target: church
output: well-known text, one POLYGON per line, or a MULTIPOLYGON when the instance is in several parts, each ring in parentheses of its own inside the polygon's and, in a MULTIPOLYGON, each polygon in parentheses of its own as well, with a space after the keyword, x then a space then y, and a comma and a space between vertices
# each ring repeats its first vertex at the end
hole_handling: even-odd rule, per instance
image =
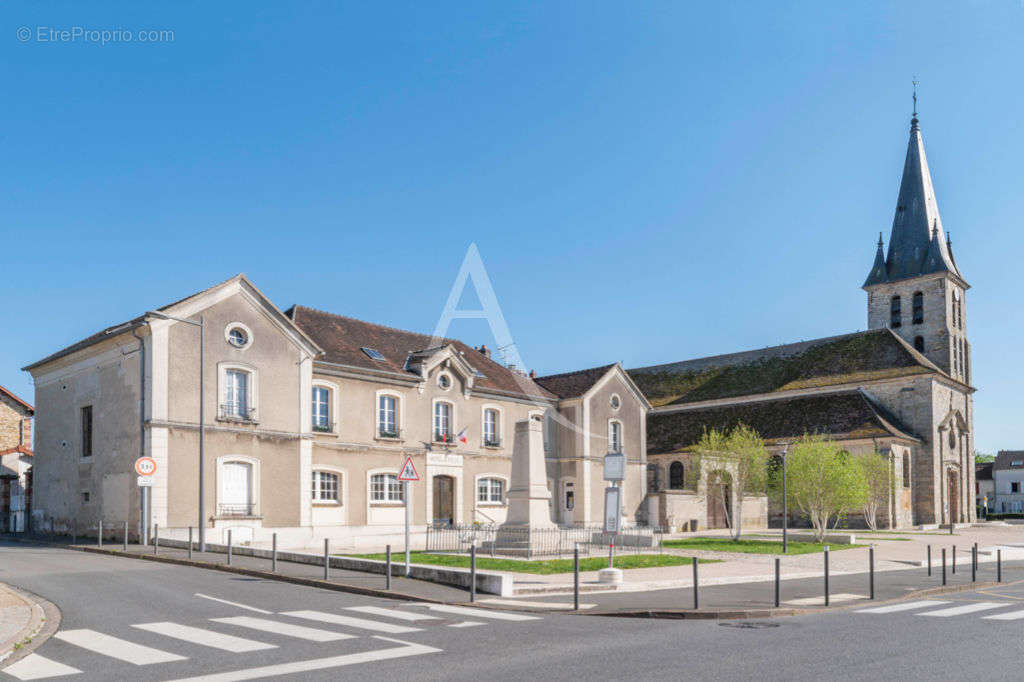
MULTIPOLYGON (((875 451, 888 458, 893 486, 879 522, 888 527, 974 522, 973 388, 971 384, 971 349, 966 337, 965 294, 969 286, 959 270, 940 217, 915 106, 905 162, 887 252, 880 233, 875 259, 862 286, 867 294, 867 331, 748 351, 639 368, 628 371, 653 406, 648 417, 647 470, 648 513, 651 524, 716 527, 729 517, 712 508, 712 497, 688 488, 688 456, 706 428, 727 429, 741 422, 757 430, 776 455, 804 434, 824 434, 851 453, 875 451)), ((736 490, 726 497, 738 504, 736 490)))

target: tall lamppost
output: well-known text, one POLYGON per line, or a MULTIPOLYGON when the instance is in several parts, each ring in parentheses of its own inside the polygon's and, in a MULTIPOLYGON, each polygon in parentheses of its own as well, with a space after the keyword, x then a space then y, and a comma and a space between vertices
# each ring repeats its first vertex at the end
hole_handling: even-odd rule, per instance
POLYGON ((203 316, 199 316, 198 321, 176 317, 157 311, 146 312, 146 317, 151 317, 185 323, 199 328, 200 336, 199 352, 200 356, 199 397, 199 455, 198 490, 198 520, 199 552, 206 552, 205 516, 205 457, 205 357, 204 353, 205 345, 205 328, 203 316))
POLYGON ((787 529, 788 531, 788 514, 787 479, 787 468, 786 464, 788 448, 788 444, 786 444, 782 452, 782 486, 783 508, 782 546, 783 555, 787 552, 788 546, 787 529))

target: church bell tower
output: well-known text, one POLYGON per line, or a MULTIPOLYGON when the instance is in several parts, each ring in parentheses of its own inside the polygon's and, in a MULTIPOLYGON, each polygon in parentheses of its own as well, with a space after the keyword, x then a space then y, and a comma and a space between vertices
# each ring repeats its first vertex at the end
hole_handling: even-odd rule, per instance
POLYGON ((880 232, 874 264, 862 288, 868 292, 868 329, 888 327, 951 377, 970 385, 970 344, 966 341, 965 293, 969 287, 957 268, 949 235, 944 231, 936 200, 916 111, 916 95, 906 158, 887 253, 880 232))

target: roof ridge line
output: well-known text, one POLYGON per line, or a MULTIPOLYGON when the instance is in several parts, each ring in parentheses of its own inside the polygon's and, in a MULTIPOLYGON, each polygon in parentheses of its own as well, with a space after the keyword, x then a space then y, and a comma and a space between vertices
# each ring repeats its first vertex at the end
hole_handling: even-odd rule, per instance
MULTIPOLYGON (((390 331, 434 338, 433 334, 427 334, 373 322, 312 307, 301 304, 293 304, 290 309, 304 308, 309 311, 352 321, 390 331)), ((442 341, 447 342, 444 345, 457 341, 457 339, 446 337, 440 337, 442 341)))

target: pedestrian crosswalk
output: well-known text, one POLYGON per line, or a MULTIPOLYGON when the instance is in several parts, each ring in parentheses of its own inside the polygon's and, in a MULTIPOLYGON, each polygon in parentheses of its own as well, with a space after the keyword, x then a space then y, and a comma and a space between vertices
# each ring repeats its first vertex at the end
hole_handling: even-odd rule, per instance
POLYGON ((982 615, 978 617, 988 620, 1007 621, 1024 619, 1024 610, 1019 609, 1020 603, 1008 601, 963 601, 953 602, 946 600, 918 600, 879 607, 860 609, 855 613, 868 614, 883 614, 906 613, 911 615, 935 618, 945 618, 970 615, 1002 608, 1019 607, 1015 610, 995 614, 982 615))
MULTIPOLYGON (((133 624, 115 635, 88 628, 58 630, 52 638, 72 648, 48 647, 41 649, 46 655, 33 653, 0 670, 0 679, 35 680, 53 679, 88 673, 86 662, 110 660, 134 666, 159 666, 161 680, 173 676, 173 671, 157 664, 181 663, 192 657, 205 661, 198 653, 204 649, 227 655, 280 650, 284 662, 245 669, 246 657, 224 658, 222 666, 236 666, 197 678, 207 682, 254 679, 273 675, 310 671, 437 652, 441 649, 396 639, 395 635, 405 636, 440 626, 466 628, 479 627, 498 622, 512 623, 539 619, 539 616, 487 609, 431 604, 407 608, 392 608, 376 605, 342 606, 338 611, 300 610, 277 612, 210 598, 257 614, 216 617, 189 623, 158 621, 133 624), (288 662, 286 641, 297 640, 316 645, 359 639, 376 642, 377 646, 369 651, 339 653, 334 645, 328 657, 288 662), (140 641, 131 635, 136 630, 140 641)), ((124 673, 125 678, 142 679, 146 676, 140 672, 124 673)))

